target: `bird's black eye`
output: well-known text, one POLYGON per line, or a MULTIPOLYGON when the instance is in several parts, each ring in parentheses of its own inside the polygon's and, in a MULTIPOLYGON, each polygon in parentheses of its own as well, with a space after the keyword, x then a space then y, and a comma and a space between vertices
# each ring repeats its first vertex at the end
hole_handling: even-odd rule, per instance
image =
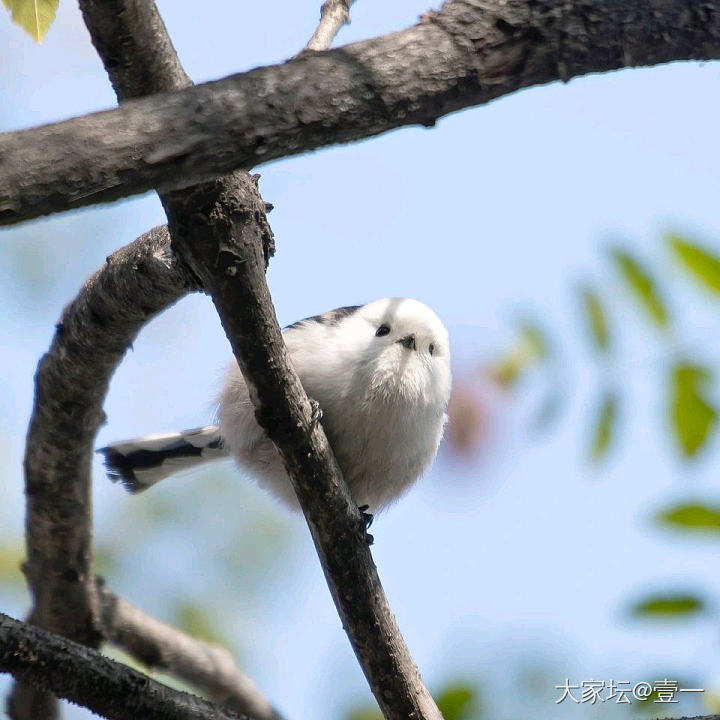
POLYGON ((435 347, 433 343, 432 342, 429 346, 429 352, 431 356, 433 355, 435 347))
POLYGON ((389 334, 390 332, 390 328, 386 325, 382 325, 377 329, 376 334, 377 337, 381 337, 389 334))

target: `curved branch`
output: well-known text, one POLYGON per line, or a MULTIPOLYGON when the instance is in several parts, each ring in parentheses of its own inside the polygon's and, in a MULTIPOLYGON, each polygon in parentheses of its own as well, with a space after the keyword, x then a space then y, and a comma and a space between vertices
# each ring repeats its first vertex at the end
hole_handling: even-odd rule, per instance
MULTIPOLYGON (((104 418, 102 406, 112 374, 143 325, 196 286, 171 253, 167 227, 153 229, 108 258, 105 266, 88 280, 76 299, 65 309, 48 352, 42 358, 36 371, 34 404, 26 442, 25 469, 27 504, 26 528, 27 560, 25 570, 34 603, 29 622, 95 648, 102 639, 102 626, 92 570, 90 472, 93 441, 104 418)), ((55 717, 51 697, 34 697, 34 690, 17 685, 9 702, 12 718, 55 717)))
POLYGON ((257 720, 283 720, 281 716, 258 690, 252 681, 238 670, 230 653, 222 647, 200 641, 150 616, 129 602, 112 594, 106 586, 99 587, 104 630, 109 641, 152 669, 169 673, 195 687, 212 701, 238 713, 250 715, 257 720))
POLYGON ((0 135, 0 224, 11 224, 44 214, 116 199, 155 188, 164 191, 206 181, 237 168, 245 168, 326 146, 354 141, 410 124, 430 125, 447 113, 486 102, 519 89, 594 72, 687 59, 714 59, 720 57, 720 0, 577 0, 545 0, 541 2, 525 0, 448 0, 439 12, 427 14, 420 24, 398 33, 320 53, 305 53, 288 62, 178 91, 127 103, 120 108, 30 130, 0 135))
POLYGON ((134 720, 138 718, 152 718, 156 720, 238 720, 241 716, 190 694, 174 690, 85 646, 0 613, 0 671, 11 673, 17 680, 31 684, 88 708, 101 716, 115 720, 134 720))

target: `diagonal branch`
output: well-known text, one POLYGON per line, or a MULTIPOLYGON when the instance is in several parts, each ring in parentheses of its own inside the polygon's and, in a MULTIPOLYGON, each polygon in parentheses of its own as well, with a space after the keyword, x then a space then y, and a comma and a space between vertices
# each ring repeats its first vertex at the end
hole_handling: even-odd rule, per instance
POLYGON ((266 283, 263 247, 253 234, 242 230, 221 245, 211 236, 199 242, 170 219, 170 226, 175 248, 210 293, 250 391, 256 418, 280 452, 306 518, 332 595, 350 641, 377 701, 388 720, 441 720, 441 715, 423 683, 403 639, 384 593, 368 547, 364 521, 350 495, 322 427, 313 421, 309 401, 289 360, 266 283))
POLYGON ((206 181, 223 173, 320 148, 370 137, 398 127, 417 124, 428 126, 447 113, 487 102, 519 89, 594 72, 680 60, 720 58, 720 0, 580 0, 571 3, 566 0, 448 0, 438 12, 427 14, 420 24, 403 31, 321 53, 305 53, 287 62, 175 92, 134 101, 114 110, 0 136, 0 224, 11 224, 49 213, 116 199, 155 188, 164 191, 206 181))
POLYGON ((112 594, 105 586, 100 586, 99 593, 102 607, 103 627, 108 640, 152 669, 169 673, 195 687, 212 701, 238 713, 250 715, 257 720, 283 720, 281 716, 257 689, 253 682, 238 670, 230 653, 220 646, 200 641, 150 616, 129 602, 112 594))
POLYGON ((134 720, 138 718, 151 718, 157 720, 238 720, 241 716, 195 696, 169 688, 122 664, 112 660, 89 648, 0 613, 0 671, 10 673, 18 680, 35 686, 88 708, 99 715, 114 720, 134 720))
POLYGON ((305 50, 318 51, 327 50, 342 27, 350 22, 349 9, 355 0, 325 0, 321 8, 321 17, 320 22, 306 46, 305 50))

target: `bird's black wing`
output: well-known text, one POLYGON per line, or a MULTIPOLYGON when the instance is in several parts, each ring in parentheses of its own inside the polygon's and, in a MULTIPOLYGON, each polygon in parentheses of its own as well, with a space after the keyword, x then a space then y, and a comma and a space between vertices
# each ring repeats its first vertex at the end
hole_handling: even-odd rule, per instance
POLYGON ((340 321, 356 312, 363 305, 354 305, 337 308, 318 315, 309 317, 295 322, 285 327, 284 330, 288 330, 293 329, 305 324, 314 323, 333 326, 338 324, 340 321))

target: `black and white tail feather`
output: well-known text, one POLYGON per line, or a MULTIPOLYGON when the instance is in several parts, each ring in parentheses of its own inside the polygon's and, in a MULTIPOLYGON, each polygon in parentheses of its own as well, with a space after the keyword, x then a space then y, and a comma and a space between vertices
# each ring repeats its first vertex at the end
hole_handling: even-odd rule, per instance
POLYGON ((179 432, 148 436, 114 444, 98 449, 97 452, 103 455, 108 477, 115 482, 120 481, 129 492, 134 493, 142 492, 163 479, 182 471, 229 456, 229 452, 224 446, 218 425, 212 425, 179 432))

